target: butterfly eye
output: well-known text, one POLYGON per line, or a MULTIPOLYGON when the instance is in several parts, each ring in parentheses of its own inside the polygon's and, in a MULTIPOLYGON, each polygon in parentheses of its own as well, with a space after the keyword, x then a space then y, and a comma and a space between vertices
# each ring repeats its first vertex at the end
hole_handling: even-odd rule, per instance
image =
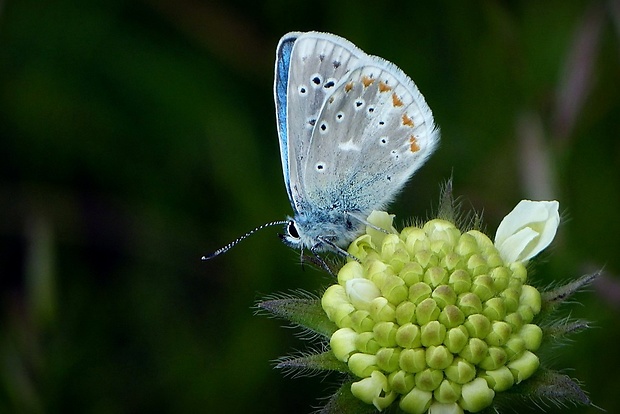
POLYGON ((299 239, 300 237, 298 230, 297 230, 295 221, 291 220, 288 223, 287 227, 287 231, 288 235, 295 239, 299 239))

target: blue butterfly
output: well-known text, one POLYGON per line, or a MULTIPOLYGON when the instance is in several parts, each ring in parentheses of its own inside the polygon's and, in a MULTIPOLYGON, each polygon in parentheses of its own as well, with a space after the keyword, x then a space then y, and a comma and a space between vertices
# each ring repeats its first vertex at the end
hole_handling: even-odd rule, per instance
POLYGON ((402 189, 411 176, 429 157, 439 143, 439 134, 430 109, 413 81, 395 65, 379 57, 368 55, 347 40, 333 34, 314 32, 301 33, 291 32, 280 39, 276 54, 274 94, 284 182, 294 214, 283 221, 277 221, 260 226, 203 259, 208 259, 223 253, 254 232, 268 226, 285 224, 284 242, 293 247, 310 250, 314 254, 328 250, 347 255, 343 248, 364 230, 367 216, 374 210, 383 210, 402 189))

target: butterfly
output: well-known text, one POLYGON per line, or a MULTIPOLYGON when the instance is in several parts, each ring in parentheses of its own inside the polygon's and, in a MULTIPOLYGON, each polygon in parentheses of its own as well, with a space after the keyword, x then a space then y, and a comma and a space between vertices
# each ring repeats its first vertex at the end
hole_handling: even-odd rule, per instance
POLYGON ((374 210, 382 210, 393 200, 416 170, 429 158, 439 142, 439 132, 430 109, 414 82, 398 67, 384 59, 367 54, 346 39, 329 33, 311 32, 290 32, 280 39, 276 53, 274 92, 277 126, 285 187, 293 210, 293 217, 260 226, 202 259, 207 260, 226 251, 256 231, 269 226, 284 225, 283 241, 290 246, 311 251, 318 259, 317 253, 327 251, 348 255, 343 248, 362 232, 367 223, 365 219, 374 210))

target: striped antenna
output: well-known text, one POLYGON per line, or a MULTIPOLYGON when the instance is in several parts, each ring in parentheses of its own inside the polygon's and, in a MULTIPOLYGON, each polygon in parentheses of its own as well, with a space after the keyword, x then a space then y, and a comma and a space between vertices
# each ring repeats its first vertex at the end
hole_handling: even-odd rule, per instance
POLYGON ((276 221, 264 224, 259 226, 243 235, 221 248, 208 255, 203 256, 201 259, 203 261, 209 260, 226 252, 233 247, 246 238, 250 236, 254 233, 264 228, 269 227, 276 225, 283 225, 289 223, 288 219, 283 221, 276 221))

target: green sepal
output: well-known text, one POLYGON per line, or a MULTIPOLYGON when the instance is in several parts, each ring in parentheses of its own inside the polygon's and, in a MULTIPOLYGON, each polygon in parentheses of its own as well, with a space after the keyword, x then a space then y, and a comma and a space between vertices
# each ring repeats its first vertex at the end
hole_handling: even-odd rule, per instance
POLYGON ((256 305, 258 309, 266 311, 271 314, 284 319, 318 334, 328 339, 338 328, 334 322, 330 321, 322 307, 319 299, 313 298, 303 298, 287 297, 285 298, 272 299, 258 302, 256 305))
POLYGON ((563 319, 542 327, 543 331, 543 341, 558 341, 566 338, 568 335, 578 333, 591 327, 589 321, 578 319, 563 319))
POLYGON ((601 274, 601 270, 594 273, 585 275, 562 286, 541 292, 541 297, 542 301, 541 308, 541 312, 538 316, 539 318, 551 313, 555 310, 564 302, 583 287, 589 284, 601 274))
POLYGON ((377 412, 373 405, 366 404, 354 396, 351 392, 351 384, 356 380, 349 380, 344 382, 344 383, 336 393, 331 397, 327 403, 318 413, 321 414, 373 414, 377 412))
POLYGON ((280 358, 274 368, 282 369, 286 371, 306 371, 310 372, 327 371, 335 371, 345 373, 350 372, 346 363, 339 360, 335 357, 334 353, 330 350, 325 352, 317 354, 311 354, 299 356, 292 356, 280 358))
POLYGON ((483 411, 483 413, 497 413, 498 411, 510 411, 510 409, 515 409, 515 403, 519 403, 525 406, 532 404, 546 404, 550 403, 557 406, 580 405, 592 405, 591 401, 587 395, 575 381, 568 376, 555 371, 546 369, 541 367, 533 376, 519 384, 514 386, 503 392, 497 393, 494 400, 494 408, 483 411))

